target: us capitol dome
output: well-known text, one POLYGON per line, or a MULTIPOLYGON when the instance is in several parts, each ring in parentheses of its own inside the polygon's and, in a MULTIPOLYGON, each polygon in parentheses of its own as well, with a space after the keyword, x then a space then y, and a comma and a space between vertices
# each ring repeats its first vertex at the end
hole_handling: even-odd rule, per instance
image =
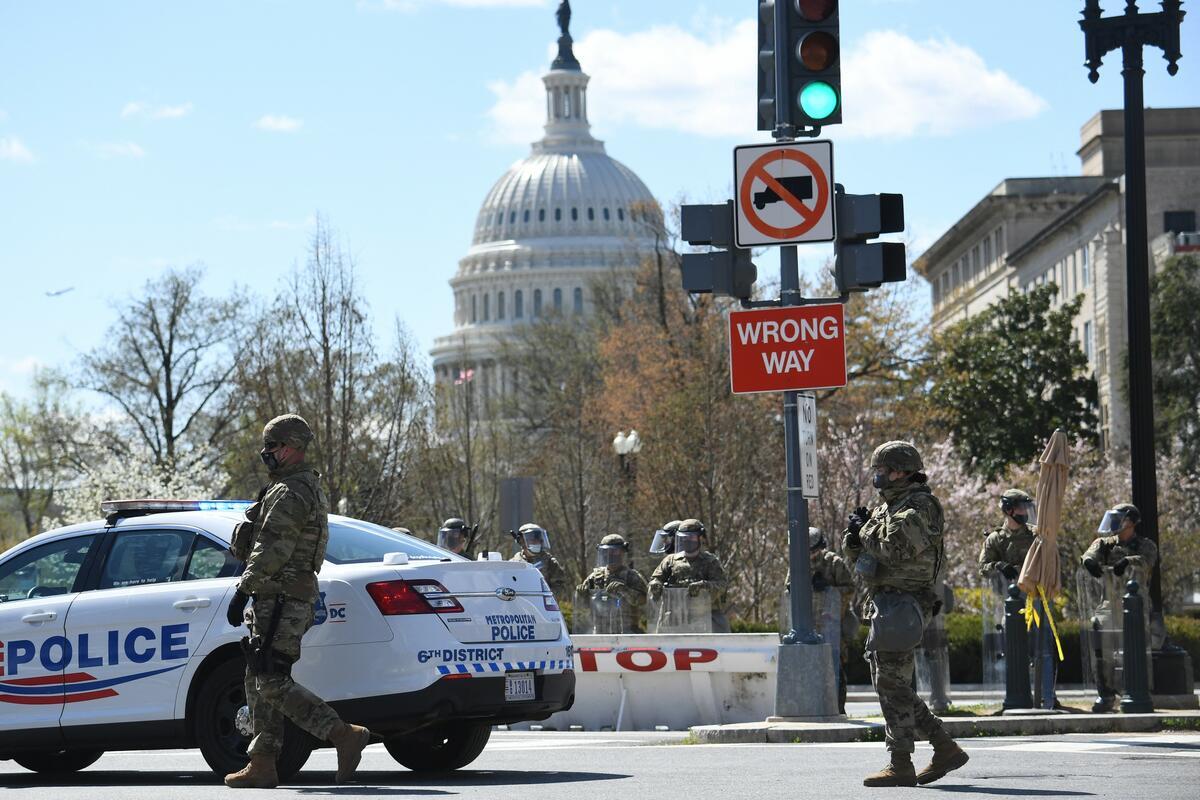
POLYGON ((544 79, 547 115, 544 138, 532 144, 530 155, 514 164, 489 190, 477 217, 472 244, 450 282, 455 297, 454 332, 436 339, 431 352, 436 382, 447 383, 469 376, 484 395, 512 390, 515 378, 499 361, 502 339, 516 327, 552 314, 586 316, 593 311, 592 286, 598 281, 615 281, 627 297, 640 263, 655 252, 662 212, 650 191, 633 171, 607 154, 603 143, 591 136, 588 118, 587 87, 589 80, 573 53, 569 32, 570 6, 565 0, 557 10, 561 33, 557 55, 544 79))

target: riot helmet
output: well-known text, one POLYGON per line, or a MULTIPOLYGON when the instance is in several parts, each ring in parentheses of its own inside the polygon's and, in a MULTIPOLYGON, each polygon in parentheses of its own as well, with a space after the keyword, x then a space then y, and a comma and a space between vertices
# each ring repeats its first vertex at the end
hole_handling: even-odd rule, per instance
POLYGON ((656 531, 652 540, 649 553, 659 555, 667 555, 675 552, 675 535, 681 523, 681 520, 674 520, 667 523, 661 528, 656 531))
POLYGON ((701 552, 706 534, 705 528, 699 520, 693 519, 681 521, 675 536, 675 552, 684 554, 687 558, 694 558, 701 552))
POLYGON ((519 528, 520 544, 524 549, 535 555, 551 550, 550 538, 547 531, 535 523, 527 523, 519 528))
POLYGON ((1002 494, 1000 502, 1001 510, 1019 524, 1037 524, 1037 512, 1035 499, 1027 493, 1019 489, 1009 489, 1002 494))
POLYGON ((466 548, 469 534, 469 530, 465 521, 459 518, 450 518, 444 522, 437 535, 437 546, 441 548, 457 554, 462 554, 466 548))
POLYGON ((603 537, 597 548, 596 568, 616 569, 625 565, 630 547, 628 542, 618 534, 610 534, 603 537))
POLYGON ((810 554, 814 554, 828 548, 827 541, 822 531, 816 527, 809 527, 809 546, 810 554))
POLYGON ((890 471, 910 474, 915 481, 922 482, 926 479, 922 471, 924 467, 921 457, 914 445, 908 442, 897 440, 886 442, 875 449, 870 462, 874 473, 872 484, 878 490, 889 488, 893 483, 886 477, 890 471))
POLYGON ((1117 505, 1105 513, 1098 527, 1097 532, 1103 535, 1112 535, 1121 531, 1126 520, 1130 520, 1136 525, 1140 520, 1140 512, 1134 505, 1126 503, 1117 505))

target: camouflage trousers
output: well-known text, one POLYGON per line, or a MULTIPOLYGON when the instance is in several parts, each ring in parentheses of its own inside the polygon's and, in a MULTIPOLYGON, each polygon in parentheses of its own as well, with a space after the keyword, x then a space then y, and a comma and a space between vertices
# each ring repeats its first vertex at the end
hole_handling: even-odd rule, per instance
MULTIPOLYGON (((278 755, 282 749, 285 720, 289 720, 320 741, 326 741, 330 733, 341 720, 336 712, 312 692, 296 683, 289 674, 278 672, 255 676, 248 668, 245 679, 245 693, 253 724, 254 736, 248 748, 248 753, 278 755)), ((285 597, 271 648, 293 661, 300 660, 302 637, 313 624, 314 604, 285 597)), ((275 598, 256 599, 247 614, 251 635, 266 635, 276 602, 275 598)))
POLYGON ((867 658, 871 667, 872 683, 878 696, 885 721, 885 742, 888 752, 914 753, 916 733, 933 743, 950 739, 941 722, 930 710, 913 687, 915 649, 903 652, 867 652, 867 658))

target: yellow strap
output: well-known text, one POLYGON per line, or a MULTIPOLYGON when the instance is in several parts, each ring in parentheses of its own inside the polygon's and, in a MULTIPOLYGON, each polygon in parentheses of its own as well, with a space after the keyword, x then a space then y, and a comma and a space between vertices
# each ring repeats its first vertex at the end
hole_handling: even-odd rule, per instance
POLYGON ((1031 595, 1027 595, 1025 608, 1020 612, 1025 617, 1027 625, 1027 632, 1031 630, 1032 626, 1036 623, 1040 627, 1041 623, 1040 618, 1033 604, 1033 599, 1031 595))
POLYGON ((1064 657, 1062 647, 1053 617, 1050 605, 1046 597, 1043 587, 1038 583, 1038 591, 1042 601, 1056 645, 1058 655, 1060 662, 1064 661, 1064 657))

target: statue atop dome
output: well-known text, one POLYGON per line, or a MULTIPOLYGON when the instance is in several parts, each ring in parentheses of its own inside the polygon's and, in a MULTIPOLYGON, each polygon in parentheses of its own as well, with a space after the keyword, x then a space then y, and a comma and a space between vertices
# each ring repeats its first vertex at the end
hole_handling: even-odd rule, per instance
POLYGON ((556 12, 556 17, 561 34, 558 40, 558 53, 551 66, 552 70, 564 70, 581 71, 581 67, 573 52, 573 40, 569 32, 569 27, 572 13, 569 0, 562 0, 556 12))

